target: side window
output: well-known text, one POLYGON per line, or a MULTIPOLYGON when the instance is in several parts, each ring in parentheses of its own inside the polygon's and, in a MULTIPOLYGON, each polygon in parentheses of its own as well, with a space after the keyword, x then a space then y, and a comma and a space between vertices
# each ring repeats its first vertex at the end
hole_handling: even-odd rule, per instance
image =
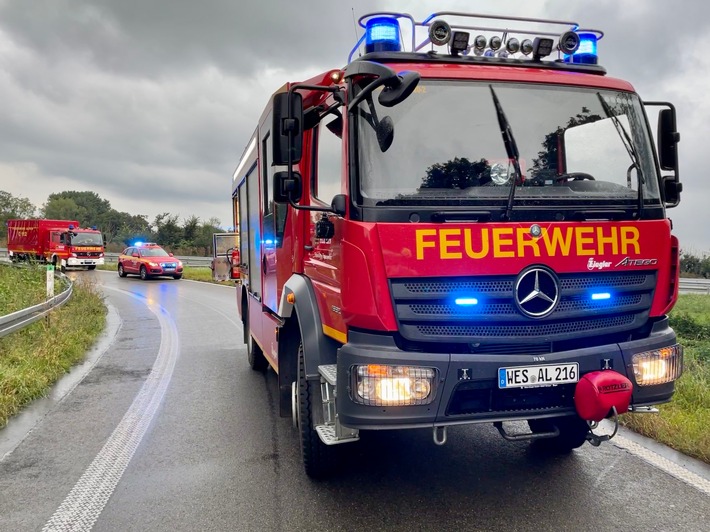
POLYGON ((342 119, 338 117, 328 117, 316 127, 317 142, 315 143, 317 152, 314 158, 316 166, 312 185, 314 196, 324 203, 329 204, 334 196, 341 193, 342 149, 342 119))
POLYGON ((273 212, 273 206, 272 177, 273 171, 271 167, 271 145, 269 141, 270 137, 270 132, 267 132, 262 141, 262 168, 264 199, 264 207, 263 212, 265 217, 273 212))
POLYGON ((267 132, 262 140, 262 169, 264 197, 264 230, 265 240, 271 240, 276 247, 281 247, 284 232, 287 209, 287 205, 275 204, 273 200, 273 182, 274 168, 271 164, 272 158, 272 142, 270 136, 270 132, 267 132))

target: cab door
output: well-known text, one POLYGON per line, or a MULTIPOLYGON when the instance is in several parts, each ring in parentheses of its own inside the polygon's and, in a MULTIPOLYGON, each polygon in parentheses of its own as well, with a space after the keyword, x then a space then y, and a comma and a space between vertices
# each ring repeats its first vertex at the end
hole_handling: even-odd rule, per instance
POLYGON ((272 165, 273 157, 273 150, 271 133, 273 113, 269 112, 265 116, 260 128, 261 136, 261 174, 263 221, 263 235, 261 253, 261 270, 263 277, 263 305, 275 312, 278 310, 277 251, 283 246, 283 231, 282 224, 285 219, 286 205, 276 205, 273 200, 273 179, 274 169, 272 165))

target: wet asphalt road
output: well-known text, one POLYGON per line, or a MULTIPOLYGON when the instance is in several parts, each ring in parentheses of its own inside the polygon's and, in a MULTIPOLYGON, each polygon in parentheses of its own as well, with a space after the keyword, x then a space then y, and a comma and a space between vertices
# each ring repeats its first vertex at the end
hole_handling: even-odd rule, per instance
MULTIPOLYGON (((434 446, 430 430, 363 434, 362 442, 350 447, 343 473, 329 481, 313 482, 302 471, 298 439, 289 419, 278 417, 275 373, 257 374, 248 367, 232 289, 186 281, 121 279, 111 272, 88 272, 102 285, 110 310, 109 329, 92 370, 58 402, 43 402, 32 431, 0 462, 0 531, 53 530, 101 530, 113 531, 240 530, 344 530, 485 530, 706 531, 710 529, 710 494, 657 468, 612 442, 597 448, 587 445, 568 456, 545 456, 525 442, 505 442, 490 424, 449 429, 447 445, 434 446)), ((23 430, 14 421, 4 432, 23 430)))

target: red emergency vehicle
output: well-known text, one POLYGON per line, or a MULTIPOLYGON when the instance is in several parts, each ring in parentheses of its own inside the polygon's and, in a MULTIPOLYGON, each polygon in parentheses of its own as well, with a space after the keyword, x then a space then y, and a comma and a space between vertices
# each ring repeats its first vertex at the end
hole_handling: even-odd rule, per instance
POLYGON ((281 415, 291 416, 299 431, 305 471, 312 476, 327 476, 337 465, 339 454, 365 430, 430 428, 435 444, 444 444, 450 425, 491 422, 507 440, 529 439, 563 452, 609 438, 594 432, 595 422, 628 411, 643 412, 671 399, 682 368, 682 350, 667 319, 678 291, 678 243, 666 212, 680 200, 675 109, 670 103, 642 101, 629 82, 607 76, 596 55, 602 31, 584 29, 574 22, 442 12, 418 22, 409 14, 373 13, 359 19, 364 32, 344 68, 335 68, 304 81, 286 83, 270 99, 232 177, 232 196, 240 249, 238 301, 251 368, 262 370, 269 364, 278 374, 281 415), (657 151, 648 117, 657 123, 657 151), (525 432, 510 421, 528 421, 525 432))
POLYGON ((94 228, 80 228, 78 221, 64 220, 32 219, 12 219, 7 221, 8 237, 8 254, 12 261, 25 260, 35 260, 51 263, 63 270, 67 267, 85 267, 92 270, 98 265, 104 264, 104 244, 101 232, 94 228))

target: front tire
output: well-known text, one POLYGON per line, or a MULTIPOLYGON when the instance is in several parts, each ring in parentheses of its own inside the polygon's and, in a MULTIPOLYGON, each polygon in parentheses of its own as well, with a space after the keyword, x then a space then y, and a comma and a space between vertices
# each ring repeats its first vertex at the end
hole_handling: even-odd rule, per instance
POLYGON ((147 270, 145 266, 141 266, 140 269, 140 276, 141 280, 145 280, 144 281, 149 279, 149 276, 147 270))
POLYGON ((588 423, 576 415, 553 419, 546 419, 528 420, 528 425, 533 433, 546 432, 550 432, 554 430, 554 425, 559 429, 560 435, 554 438, 548 438, 536 440, 533 443, 540 448, 560 454, 566 454, 577 448, 581 447, 586 441, 590 430, 588 423))
POLYGON ((119 263, 118 266, 118 273, 119 277, 123 277, 122 278, 127 276, 127 274, 124 269, 123 265, 119 263))
POLYGON ((180 280, 182 278, 182 274, 178 275, 174 275, 173 278, 176 280, 180 280))
POLYGON ((247 349, 247 357, 249 365, 251 369, 258 372, 262 372, 266 370, 268 366, 268 362, 265 357, 262 350, 256 342, 250 332, 248 318, 246 319, 245 326, 245 335, 247 339, 246 343, 247 349))
POLYGON ((317 381, 307 380, 305 370, 303 343, 301 342, 298 349, 297 419, 300 436, 302 457, 304 468, 307 475, 312 478, 321 479, 331 475, 338 468, 338 445, 330 446, 323 443, 314 427, 324 422, 320 383, 317 381))

